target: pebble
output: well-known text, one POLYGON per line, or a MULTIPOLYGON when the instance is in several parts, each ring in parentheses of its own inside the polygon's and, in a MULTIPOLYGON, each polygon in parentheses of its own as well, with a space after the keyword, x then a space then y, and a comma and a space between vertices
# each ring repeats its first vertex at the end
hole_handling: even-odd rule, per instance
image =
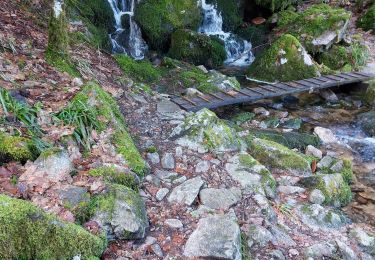
POLYGON ((325 201, 325 197, 321 190, 317 189, 315 189, 310 193, 309 200, 310 202, 314 204, 318 204, 320 205, 325 201))
POLYGON ((162 201, 169 192, 169 189, 165 188, 163 188, 159 190, 158 191, 155 196, 158 201, 162 201))
POLYGON ((161 163, 163 168, 166 169, 174 169, 175 167, 175 161, 172 153, 165 153, 165 154, 162 158, 161 163))
POLYGON ((176 229, 184 228, 183 227, 183 225, 181 221, 177 219, 167 219, 165 222, 165 224, 171 228, 176 229))
POLYGON ((307 155, 311 155, 318 158, 319 159, 321 159, 323 155, 322 151, 311 145, 308 145, 306 148, 305 154, 307 155))
POLYGON ((196 173, 203 173, 208 171, 210 167, 210 165, 208 161, 201 161, 197 163, 195 170, 196 173))
POLYGON ((164 256, 163 252, 161 248, 158 244, 155 244, 151 245, 151 248, 155 254, 159 257, 163 257, 164 256))
POLYGON ((147 156, 148 160, 153 164, 159 164, 160 162, 160 157, 158 153, 148 153, 147 156))

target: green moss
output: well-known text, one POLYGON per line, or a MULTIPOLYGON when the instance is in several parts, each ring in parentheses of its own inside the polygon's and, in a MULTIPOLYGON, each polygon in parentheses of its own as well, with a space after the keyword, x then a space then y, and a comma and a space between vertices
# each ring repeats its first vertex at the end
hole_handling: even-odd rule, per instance
POLYGON ((192 63, 196 65, 204 65, 211 68, 221 66, 226 58, 226 54, 224 44, 215 38, 212 38, 206 35, 197 33, 190 30, 178 30, 172 34, 171 47, 168 54, 171 58, 181 60, 192 63))
POLYGON ((250 66, 247 72, 248 76, 261 80, 272 81, 272 82, 277 80, 282 81, 290 81, 307 78, 315 77, 318 72, 317 67, 313 64, 306 64, 305 58, 307 54, 300 43, 293 35, 285 34, 275 41, 270 48, 264 51, 250 66))
POLYGON ((349 56, 347 50, 344 46, 335 45, 328 51, 323 53, 321 56, 319 61, 333 70, 338 70, 348 63, 349 56))
POLYGON ((265 165, 276 169, 302 173, 302 174, 310 172, 310 167, 308 161, 301 155, 291 150, 284 146, 272 141, 260 139, 254 139, 250 144, 250 151, 253 156, 261 163, 265 165))
POLYGON ((338 203, 342 206, 346 205, 351 201, 352 197, 351 189, 349 185, 344 181, 340 181, 340 179, 335 179, 329 180, 327 184, 323 179, 324 178, 320 178, 316 188, 321 190, 325 197, 325 202, 323 203, 336 205, 338 201, 338 203), (339 182, 338 184, 335 182, 339 182))
POLYGON ((259 164, 253 157, 247 154, 240 154, 239 156, 239 160, 242 166, 246 167, 247 168, 251 168, 256 165, 259 164))
POLYGON ((180 73, 179 77, 185 87, 193 87, 204 93, 208 93, 218 91, 218 87, 213 84, 213 83, 209 82, 210 80, 210 76, 199 69, 198 68, 194 68, 193 70, 188 71, 184 71, 180 73))
POLYGON ((157 153, 158 150, 157 149, 155 146, 150 146, 152 147, 148 147, 146 150, 147 153, 157 153))
POLYGON ((255 2, 259 5, 269 9, 274 12, 274 11, 281 10, 288 8, 290 5, 298 3, 298 0, 255 0, 255 2))
POLYGON ((119 184, 129 188, 135 191, 138 191, 138 184, 134 176, 129 173, 121 172, 117 171, 114 167, 101 167, 99 168, 92 169, 87 173, 91 176, 96 177, 102 177, 107 181, 111 182, 112 183, 119 184))
POLYGON ((238 124, 240 124, 239 125, 252 120, 253 118, 254 120, 255 115, 254 113, 246 112, 241 112, 232 117, 231 120, 232 121, 238 124))
POLYGON ((12 161, 18 161, 24 164, 28 160, 35 160, 37 156, 35 144, 30 139, 18 136, 13 136, 0 132, 0 165, 7 162, 12 161))
POLYGON ((40 159, 41 158, 45 159, 55 154, 57 154, 61 152, 62 151, 61 149, 56 147, 52 147, 52 148, 47 149, 43 151, 40 155, 40 159))
POLYGON ((72 63, 68 57, 64 56, 51 52, 47 52, 46 55, 46 59, 47 63, 54 67, 59 71, 68 73, 70 76, 75 77, 79 77, 81 76, 79 72, 76 68, 74 64, 72 63))
POLYGON ((285 16, 281 16, 279 23, 280 24, 279 29, 296 37, 302 42, 309 52, 315 52, 317 51, 313 45, 312 42, 313 39, 320 36, 325 32, 329 30, 331 31, 335 31, 342 27, 351 17, 351 13, 341 8, 333 8, 326 4, 315 4, 310 7, 297 15, 292 15, 287 12, 285 16))
POLYGON ((200 25, 202 17, 196 0, 187 0, 183 1, 179 0, 145 0, 138 4, 135 13, 135 19, 141 28, 148 43, 153 49, 166 51, 168 49, 172 33, 178 29, 189 29, 196 31, 200 25))
POLYGON ((126 75, 136 80, 146 82, 153 82, 157 80, 161 77, 161 71, 154 67, 150 62, 146 61, 139 61, 135 60, 128 56, 120 54, 119 54, 114 55, 114 56, 121 69, 125 72, 126 75))
POLYGON ((50 17, 48 32, 48 44, 46 52, 53 56, 68 57, 68 46, 69 42, 68 33, 68 23, 65 12, 65 5, 63 4, 61 13, 57 16, 53 10, 50 17))
POLYGON ((365 102, 370 105, 375 105, 375 80, 372 80, 367 83, 368 85, 364 98, 365 102))
POLYGON ((252 43, 253 48, 258 47, 259 47, 264 44, 267 43, 269 30, 268 30, 267 26, 263 25, 253 26, 255 25, 249 25, 246 27, 242 27, 238 28, 235 32, 238 36, 252 43))
POLYGON ((81 227, 77 225, 61 221, 55 217, 46 213, 34 206, 29 202, 8 197, 0 194, 0 258, 5 259, 71 259, 75 256, 80 255, 84 259, 95 256, 100 257, 106 246, 106 241, 89 233, 81 227))
POLYGON ((360 27, 366 30, 372 30, 372 33, 375 34, 375 2, 367 11, 363 16, 358 19, 357 24, 360 27))
POLYGON ((352 162, 350 160, 346 159, 344 159, 343 162, 344 167, 342 171, 341 170, 341 174, 343 178, 346 183, 351 184, 353 182, 354 178, 354 176, 352 166, 352 162))

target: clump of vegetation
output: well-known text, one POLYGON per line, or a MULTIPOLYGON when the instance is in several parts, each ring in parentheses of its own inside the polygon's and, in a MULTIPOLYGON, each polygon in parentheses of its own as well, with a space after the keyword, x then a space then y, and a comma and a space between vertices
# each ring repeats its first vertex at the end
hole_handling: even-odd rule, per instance
POLYGON ((125 72, 125 74, 134 79, 139 81, 146 82, 154 82, 160 78, 162 74, 161 70, 158 70, 160 69, 154 67, 150 62, 146 61, 137 61, 126 55, 120 54, 119 54, 114 55, 114 56, 121 69, 125 72))
POLYGON ((359 27, 361 27, 366 30, 372 30, 372 33, 375 34, 375 2, 360 19, 358 19, 357 23, 359 27))
POLYGON ((75 128, 73 135, 78 144, 87 150, 91 150, 91 144, 92 140, 91 135, 93 130, 101 132, 109 127, 115 128, 115 133, 113 137, 113 142, 116 146, 119 153, 122 154, 129 164, 133 171, 140 175, 144 174, 146 170, 146 166, 133 141, 127 130, 124 117, 121 113, 116 101, 96 83, 88 83, 72 100, 68 106, 57 114, 56 115, 56 119, 65 123, 65 124, 74 126, 75 128))
POLYGON ((183 1, 179 0, 149 0, 145 1, 142 1, 137 7, 135 11, 135 18, 142 30, 147 41, 151 48, 158 50, 167 51, 169 47, 171 36, 173 32, 179 29, 189 29, 196 31, 201 23, 202 17, 196 0, 187 0, 183 1))
POLYGON ((0 165, 7 162, 12 161, 18 161, 24 164, 28 160, 34 160, 38 157, 38 152, 34 143, 32 140, 24 137, 7 135, 7 134, 0 132, 0 165))
POLYGON ((271 47, 264 51, 250 66, 247 73, 249 77, 272 82, 277 80, 284 81, 291 81, 301 79, 314 77, 318 75, 318 69, 304 49, 300 42, 293 36, 289 34, 284 34, 271 45, 271 47))
POLYGON ((240 125, 246 122, 253 120, 255 118, 255 114, 250 112, 241 112, 243 113, 239 113, 232 117, 231 120, 232 121, 239 125, 240 125))
POLYGON ((221 42, 218 38, 212 37, 202 34, 197 33, 190 30, 178 30, 172 34, 171 48, 168 55, 173 58, 176 59, 192 63, 196 65, 204 65, 210 68, 221 66, 226 58, 226 53, 223 42, 221 42))
POLYGON ((40 209, 36 207, 29 202, 0 195, 0 258, 5 259, 71 259, 75 256, 79 255, 85 258, 96 257, 100 257, 106 246, 106 239, 92 235, 81 227, 77 225, 61 221, 55 217, 45 213, 40 209))
POLYGON ((113 183, 122 185, 127 187, 135 191, 138 191, 138 183, 135 177, 135 176, 130 173, 120 172, 114 167, 101 167, 93 169, 92 169, 87 173, 91 176, 96 177, 102 177, 107 181, 113 183))

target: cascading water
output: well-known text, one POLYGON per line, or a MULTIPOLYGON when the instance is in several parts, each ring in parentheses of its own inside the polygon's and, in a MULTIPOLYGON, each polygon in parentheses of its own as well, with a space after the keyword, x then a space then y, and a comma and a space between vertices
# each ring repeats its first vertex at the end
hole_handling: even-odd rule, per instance
POLYGON ((125 53, 135 59, 143 59, 148 49, 147 43, 143 40, 140 28, 139 27, 134 20, 134 16, 135 0, 107 0, 109 3, 112 9, 116 23, 115 26, 116 31, 110 35, 113 51, 115 53, 125 53))
POLYGON ((254 60, 254 56, 252 52, 252 47, 251 43, 242 39, 234 34, 223 31, 223 20, 221 15, 218 11, 214 4, 207 4, 205 0, 199 0, 198 3, 201 7, 203 11, 204 17, 203 22, 199 28, 199 32, 208 35, 216 36, 223 40, 225 44, 225 48, 227 55, 227 59, 224 64, 235 66, 246 66, 251 64, 254 60))

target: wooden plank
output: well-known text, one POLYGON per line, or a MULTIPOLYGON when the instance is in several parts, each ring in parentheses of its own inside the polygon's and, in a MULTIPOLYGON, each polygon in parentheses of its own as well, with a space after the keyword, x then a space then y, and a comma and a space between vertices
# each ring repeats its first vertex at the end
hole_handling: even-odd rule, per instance
POLYGON ((182 96, 182 100, 183 99, 187 101, 191 104, 195 106, 198 105, 196 103, 186 97, 182 96))
POLYGON ((226 100, 213 93, 207 93, 207 95, 213 96, 215 98, 219 100, 226 100))
POLYGON ((267 86, 258 86, 258 88, 260 88, 270 92, 277 93, 277 91, 266 87, 267 86))
POLYGON ((264 93, 260 91, 255 89, 256 88, 246 88, 254 92, 263 96, 266 95, 264 93))
POLYGON ((207 99, 203 96, 199 94, 198 93, 197 97, 209 103, 211 102, 211 101, 207 99))

